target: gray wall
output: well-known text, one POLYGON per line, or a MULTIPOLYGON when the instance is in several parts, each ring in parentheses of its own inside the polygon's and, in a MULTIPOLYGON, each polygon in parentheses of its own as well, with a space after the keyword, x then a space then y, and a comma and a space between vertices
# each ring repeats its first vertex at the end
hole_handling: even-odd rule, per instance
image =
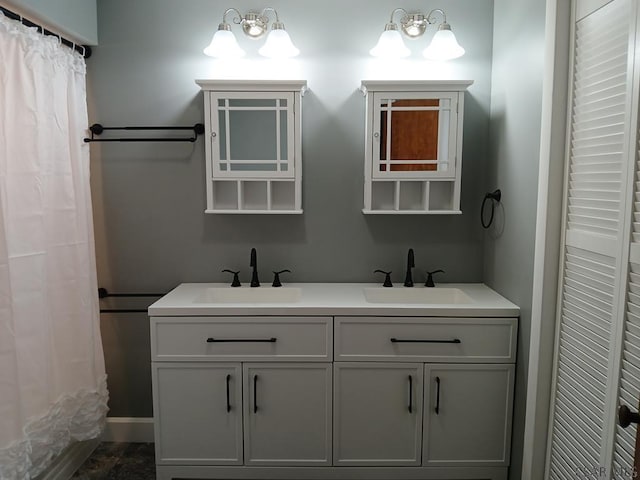
MULTIPOLYGON (((416 249, 416 280, 424 269, 444 268, 444 282, 483 282, 483 233, 477 215, 490 165, 488 154, 493 8, 493 0, 407 1, 401 5, 410 10, 445 7, 448 20, 468 54, 446 65, 422 61, 420 54, 428 39, 407 43, 414 53, 413 58, 387 65, 367 55, 398 3, 379 0, 351 0, 347 6, 338 0, 271 1, 302 54, 296 59, 276 65, 256 55, 259 44, 243 37, 237 26, 233 28, 248 57, 230 65, 202 55, 226 8, 233 4, 243 12, 267 5, 248 1, 109 0, 98 3, 100 42, 88 64, 90 120, 108 126, 143 125, 192 125, 203 120, 203 99, 195 78, 306 78, 310 89, 303 101, 303 215, 205 215, 204 144, 125 143, 92 144, 92 177, 99 284, 113 292, 164 292, 182 282, 228 281, 219 271, 224 268, 241 269, 241 280, 248 281, 250 247, 257 247, 261 276, 268 281, 270 270, 288 268, 293 271, 283 281, 322 282, 380 281, 373 273, 374 268, 392 269, 395 282, 403 280, 407 248, 416 249), (358 89, 361 79, 395 79, 453 78, 475 80, 466 97, 462 208, 461 216, 363 216, 364 99, 358 89), (347 15, 358 11, 356 21, 347 15)), ((102 328, 109 379, 111 416, 151 416, 148 355, 148 322, 142 314, 103 315, 102 328)))
POLYGON ((88 45, 94 45, 98 42, 97 19, 97 0, 5 0, 0 3, 26 16, 35 22, 40 21, 46 23, 48 27, 67 35, 72 39, 88 45))
MULTIPOLYGON (((293 272, 286 281, 375 281, 374 268, 393 269, 395 280, 402 279, 407 247, 415 248, 417 270, 443 268, 442 282, 481 282, 483 235, 478 220, 479 197, 487 161, 490 88, 492 0, 459 0, 446 3, 448 19, 468 53, 462 59, 443 65, 424 62, 418 54, 427 41, 411 43, 416 58, 388 67, 368 55, 395 4, 385 1, 351 0, 348 11, 359 12, 356 24, 344 11, 343 2, 284 1, 272 2, 302 54, 282 67, 256 55, 259 44, 236 34, 248 53, 247 59, 230 66, 202 55, 228 4, 220 1, 112 0, 99 3, 100 44, 89 61, 90 120, 108 126, 159 124, 188 125, 203 121, 203 97, 193 79, 231 77, 275 78, 297 77, 307 79, 310 89, 303 101, 303 215, 205 215, 204 139, 192 144, 93 144, 92 167, 100 284, 114 291, 165 291, 182 282, 226 281, 221 268, 241 269, 244 281, 248 278, 249 249, 255 245, 264 279, 270 270, 289 268, 293 272), (361 78, 443 78, 474 79, 466 100, 462 216, 363 216, 362 209, 364 145, 364 99, 358 89, 361 78)), ((418 9, 441 6, 436 2, 413 1, 403 6, 418 9)), ((234 4, 243 12, 261 5, 243 0, 234 4)))
POLYGON ((514 428, 511 479, 520 478, 531 323, 531 313, 538 168, 539 164, 543 76, 544 64, 545 0, 524 0, 517 2, 506 0, 495 0, 494 11, 492 88, 491 93, 490 151, 487 173, 487 184, 490 189, 501 188, 503 196, 501 208, 497 212, 496 224, 485 234, 484 253, 484 282, 521 307, 516 380, 514 428))

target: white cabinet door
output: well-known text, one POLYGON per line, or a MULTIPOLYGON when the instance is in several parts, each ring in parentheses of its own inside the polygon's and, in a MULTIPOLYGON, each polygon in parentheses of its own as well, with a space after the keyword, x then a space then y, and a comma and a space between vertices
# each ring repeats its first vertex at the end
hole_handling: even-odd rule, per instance
POLYGON ((244 421, 245 465, 331 465, 331 427, 332 409, 331 394, 332 372, 330 363, 247 363, 243 365, 244 389, 244 421))
POLYGON ((423 466, 500 466, 509 464, 511 429, 512 403, 515 368, 513 364, 494 365, 426 364, 425 370, 424 442, 423 466))
POLYGON ((334 465, 420 465, 422 426, 422 394, 423 364, 409 363, 334 363, 334 403, 335 407, 334 426, 334 465))
POLYGON ((165 363, 153 362, 153 375, 156 463, 160 464, 203 465, 207 464, 230 465, 242 464, 242 451, 241 364, 209 363, 165 363))

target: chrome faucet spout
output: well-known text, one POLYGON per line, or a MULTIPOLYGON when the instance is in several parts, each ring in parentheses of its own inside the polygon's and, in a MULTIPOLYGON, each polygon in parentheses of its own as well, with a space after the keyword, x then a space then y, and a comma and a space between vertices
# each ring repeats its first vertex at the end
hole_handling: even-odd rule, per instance
POLYGON ((258 278, 257 267, 257 253, 255 248, 252 248, 250 255, 250 262, 249 266, 252 267, 252 277, 250 285, 252 287, 259 287, 260 283, 258 278))
POLYGON ((415 267, 414 252, 412 248, 408 249, 407 262, 407 267, 405 280, 404 285, 406 287, 413 287, 414 285, 412 278, 412 271, 411 269, 415 267))

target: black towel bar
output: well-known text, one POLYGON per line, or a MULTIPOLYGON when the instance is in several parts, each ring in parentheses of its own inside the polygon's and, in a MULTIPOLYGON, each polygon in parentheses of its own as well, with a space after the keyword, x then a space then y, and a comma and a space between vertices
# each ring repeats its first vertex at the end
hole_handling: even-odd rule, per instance
POLYGON ((101 286, 98 290, 98 294, 100 299, 110 297, 160 297, 166 295, 166 293, 111 293, 106 289, 101 286))
POLYGON ((147 141, 152 142, 195 142, 198 136, 204 133, 204 124, 198 123, 192 126, 138 126, 116 127, 105 127, 100 124, 94 124, 89 127, 91 134, 91 138, 84 138, 84 143, 99 142, 143 142, 147 141), (106 130, 145 131, 155 131, 159 130, 178 131, 185 131, 183 130, 193 131, 194 136, 190 137, 169 137, 165 138, 141 137, 102 138, 95 138, 96 135, 100 135, 106 130))
MULTIPOLYGON (((108 290, 102 287, 98 287, 98 295, 100 299, 111 297, 160 297, 165 295, 167 293, 109 293, 108 290)), ((147 309, 133 308, 101 308, 99 313, 147 313, 147 309)))

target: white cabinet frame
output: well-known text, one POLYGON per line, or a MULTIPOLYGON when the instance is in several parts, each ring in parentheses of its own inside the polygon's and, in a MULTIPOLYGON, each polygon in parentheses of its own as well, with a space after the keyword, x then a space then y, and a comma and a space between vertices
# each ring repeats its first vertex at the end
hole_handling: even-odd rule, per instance
POLYGON ((301 193, 302 159, 301 136, 302 97, 306 89, 306 80, 276 81, 224 80, 195 80, 204 92, 206 180, 207 206, 205 213, 265 214, 302 214, 302 197, 301 193), (231 146, 253 141, 251 137, 243 137, 244 132, 238 133, 231 132, 230 114, 242 112, 274 112, 274 134, 275 158, 249 158, 231 159, 231 146), (257 102, 273 100, 273 105, 250 105, 251 99, 257 102), (222 126, 220 121, 221 115, 224 121, 222 126), (283 149, 283 139, 287 140, 283 149))
POLYGON ((361 89, 366 98, 364 214, 461 214, 460 209, 464 91, 474 82, 465 80, 451 81, 384 81, 362 80, 361 89), (406 161, 389 159, 391 147, 387 147, 387 159, 380 159, 380 142, 385 132, 381 132, 381 113, 387 113, 386 137, 388 146, 391 142, 391 117, 394 111, 439 110, 437 158, 406 161), (393 107, 388 101, 401 99, 440 100, 439 106, 417 106, 393 107), (391 171, 391 164, 434 164, 435 170, 391 171))

